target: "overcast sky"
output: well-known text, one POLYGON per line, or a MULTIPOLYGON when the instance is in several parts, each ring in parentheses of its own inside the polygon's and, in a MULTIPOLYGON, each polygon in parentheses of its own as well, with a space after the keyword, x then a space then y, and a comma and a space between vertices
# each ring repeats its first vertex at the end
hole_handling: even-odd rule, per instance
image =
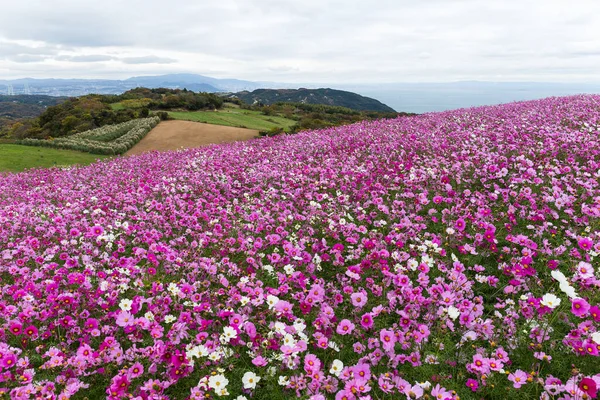
POLYGON ((444 82, 464 80, 573 82, 600 82, 600 2, 596 0, 224 0, 94 0, 0 0, 0 79, 35 77, 125 78, 136 75, 188 72, 223 78, 288 82, 370 83, 379 82, 444 82))

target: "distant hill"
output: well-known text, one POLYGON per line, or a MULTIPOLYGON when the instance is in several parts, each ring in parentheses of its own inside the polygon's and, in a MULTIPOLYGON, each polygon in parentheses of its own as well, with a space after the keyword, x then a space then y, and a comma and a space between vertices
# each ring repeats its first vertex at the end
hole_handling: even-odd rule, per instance
POLYGON ((45 111, 47 107, 56 105, 65 101, 66 97, 57 97, 41 95, 22 95, 10 96, 0 95, 0 130, 4 127, 8 126, 19 120, 27 118, 33 118, 39 116, 45 111))
POLYGON ((345 107, 353 110, 366 111, 395 112, 395 110, 375 99, 367 97, 351 92, 326 88, 314 89, 309 89, 302 88, 298 89, 258 89, 251 92, 247 91, 243 91, 232 94, 247 104, 258 104, 269 105, 281 102, 295 103, 316 104, 345 107))

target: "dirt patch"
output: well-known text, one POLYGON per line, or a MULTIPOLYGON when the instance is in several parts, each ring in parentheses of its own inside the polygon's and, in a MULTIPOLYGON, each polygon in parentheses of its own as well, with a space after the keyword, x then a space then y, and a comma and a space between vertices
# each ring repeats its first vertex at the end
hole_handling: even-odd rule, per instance
POLYGON ((199 147, 211 144, 239 141, 258 137, 258 131, 249 129, 223 126, 187 121, 163 121, 153 129, 137 144, 124 155, 133 155, 155 150, 162 151, 199 147))

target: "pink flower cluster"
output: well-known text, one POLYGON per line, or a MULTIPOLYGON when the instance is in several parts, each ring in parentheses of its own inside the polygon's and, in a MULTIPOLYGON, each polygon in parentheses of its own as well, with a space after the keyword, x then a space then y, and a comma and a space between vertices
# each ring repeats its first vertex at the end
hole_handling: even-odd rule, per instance
POLYGON ((600 380, 600 96, 587 95, 467 109, 358 124, 301 134, 166 153, 154 153, 75 168, 39 170, 0 176, 0 391, 12 399, 110 398, 121 399, 290 398, 365 400, 381 398, 508 398, 573 399, 596 398, 600 380))

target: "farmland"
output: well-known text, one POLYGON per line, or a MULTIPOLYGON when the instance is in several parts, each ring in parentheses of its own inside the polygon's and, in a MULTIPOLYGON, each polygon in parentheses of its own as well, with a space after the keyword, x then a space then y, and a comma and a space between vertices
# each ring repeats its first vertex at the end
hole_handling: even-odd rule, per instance
POLYGON ((212 144, 246 140, 252 139, 258 137, 258 131, 242 128, 237 128, 226 126, 208 124, 179 120, 172 121, 164 121, 155 128, 143 139, 124 155, 135 155, 150 151, 158 151, 179 150, 183 148, 191 148, 204 146, 212 144))
POLYGON ((169 112, 170 116, 175 119, 192 121, 220 125, 267 131, 274 128, 281 128, 286 131, 297 122, 280 116, 268 116, 258 111, 249 110, 237 108, 225 108, 220 110, 212 111, 179 112, 173 111, 169 112))
POLYGON ((179 151, 122 157, 72 170, 37 170, 0 177, 0 391, 10 398, 263 399, 578 399, 595 398, 600 384, 600 95, 548 99, 358 123, 315 131, 179 151))

